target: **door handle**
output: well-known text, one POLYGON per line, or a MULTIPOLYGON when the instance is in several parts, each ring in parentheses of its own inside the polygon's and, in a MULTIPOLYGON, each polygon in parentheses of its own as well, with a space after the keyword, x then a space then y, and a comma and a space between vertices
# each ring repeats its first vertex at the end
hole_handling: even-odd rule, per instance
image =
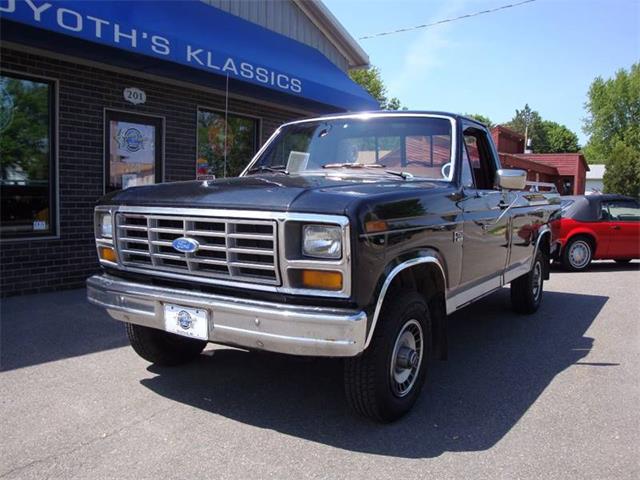
POLYGON ((614 225, 610 227, 613 230, 620 230, 621 228, 621 227, 617 225, 614 225))

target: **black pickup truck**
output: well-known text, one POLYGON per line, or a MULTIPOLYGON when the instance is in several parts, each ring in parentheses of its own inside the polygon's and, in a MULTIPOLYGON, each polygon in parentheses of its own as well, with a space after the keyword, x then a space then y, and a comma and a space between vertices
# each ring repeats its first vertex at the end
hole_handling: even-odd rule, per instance
POLYGON ((88 279, 88 300, 107 309, 112 317, 125 322, 131 345, 145 360, 162 365, 177 365, 197 358, 208 342, 295 355, 343 357, 346 398, 358 413, 379 421, 392 421, 409 411, 425 383, 429 361, 446 357, 446 316, 509 283, 514 310, 524 313, 536 312, 542 299, 543 280, 548 278, 551 241, 548 220, 560 208, 557 197, 525 189, 526 171, 501 169, 492 139, 484 125, 463 116, 436 112, 382 112, 323 117, 289 123, 278 129, 239 177, 135 187, 106 195, 95 209, 96 244, 103 272, 88 279))

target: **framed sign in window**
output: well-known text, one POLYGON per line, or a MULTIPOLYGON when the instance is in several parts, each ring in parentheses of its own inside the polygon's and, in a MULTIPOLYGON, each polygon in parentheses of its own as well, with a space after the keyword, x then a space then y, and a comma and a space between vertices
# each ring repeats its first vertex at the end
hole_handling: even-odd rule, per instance
POLYGON ((123 189, 135 186, 154 184, 162 181, 162 148, 163 122, 162 118, 124 112, 107 110, 105 114, 105 192, 123 189))
POLYGON ((55 81, 2 71, 0 75, 0 238, 5 239, 19 238, 46 237, 56 234, 57 194, 56 190, 55 141, 55 81))

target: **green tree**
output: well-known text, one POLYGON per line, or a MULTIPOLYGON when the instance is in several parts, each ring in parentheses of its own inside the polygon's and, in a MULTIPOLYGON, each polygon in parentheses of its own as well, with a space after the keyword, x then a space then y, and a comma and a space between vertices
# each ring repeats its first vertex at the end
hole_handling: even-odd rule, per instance
POLYGON ((531 146, 533 151, 537 152, 538 147, 544 146, 548 144, 548 140, 546 137, 546 131, 543 125, 543 121, 538 112, 531 109, 526 103, 522 110, 516 109, 515 115, 505 126, 525 136, 525 146, 528 139, 531 139, 531 146))
POLYGON ((598 76, 591 84, 586 105, 588 115, 584 122, 583 131, 591 136, 585 148, 585 157, 591 163, 606 163, 613 158, 613 150, 618 147, 619 141, 636 152, 640 152, 640 64, 636 63, 629 70, 621 69, 617 71, 614 77, 606 80, 598 76))
POLYGON ((379 102, 381 110, 398 110, 402 108, 400 100, 397 97, 389 98, 387 88, 382 79, 379 69, 374 66, 367 69, 351 70, 349 74, 352 80, 360 85, 372 96, 379 102))
POLYGON ((464 115, 468 117, 478 121, 484 124, 485 125, 490 129, 494 127, 495 123, 488 117, 484 115, 480 114, 466 114, 464 115))
POLYGON ((12 172, 23 175, 30 180, 47 180, 49 173, 49 91, 47 85, 3 76, 0 81, 0 93, 2 97, 2 130, 0 134, 0 178, 6 178, 12 172))
POLYGON ((605 192, 621 194, 636 197, 640 197, 640 150, 625 145, 622 141, 618 141, 611 150, 609 155, 603 180, 605 192))
POLYGON ((580 148, 578 138, 576 134, 564 125, 551 121, 543 120, 541 126, 544 132, 542 139, 547 143, 539 145, 534 145, 535 153, 571 153, 578 152, 580 148))

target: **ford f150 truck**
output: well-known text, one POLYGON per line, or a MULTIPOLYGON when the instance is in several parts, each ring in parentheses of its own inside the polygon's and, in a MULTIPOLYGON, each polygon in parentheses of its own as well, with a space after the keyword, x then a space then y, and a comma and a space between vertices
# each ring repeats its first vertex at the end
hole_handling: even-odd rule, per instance
POLYGON ((412 408, 425 382, 429 361, 446 357, 446 319, 449 314, 510 283, 514 310, 524 313, 536 312, 543 298, 543 281, 548 278, 551 240, 548 220, 559 208, 558 199, 536 191, 525 191, 526 171, 501 169, 493 141, 485 126, 467 117, 439 112, 382 112, 331 116, 293 122, 280 127, 237 178, 181 182, 135 187, 109 194, 95 208, 96 244, 103 272, 88 279, 88 300, 105 308, 113 318, 124 322, 133 349, 146 360, 161 365, 177 365, 197 358, 208 342, 293 355, 343 357, 346 398, 355 411, 380 422, 395 420, 412 408))

